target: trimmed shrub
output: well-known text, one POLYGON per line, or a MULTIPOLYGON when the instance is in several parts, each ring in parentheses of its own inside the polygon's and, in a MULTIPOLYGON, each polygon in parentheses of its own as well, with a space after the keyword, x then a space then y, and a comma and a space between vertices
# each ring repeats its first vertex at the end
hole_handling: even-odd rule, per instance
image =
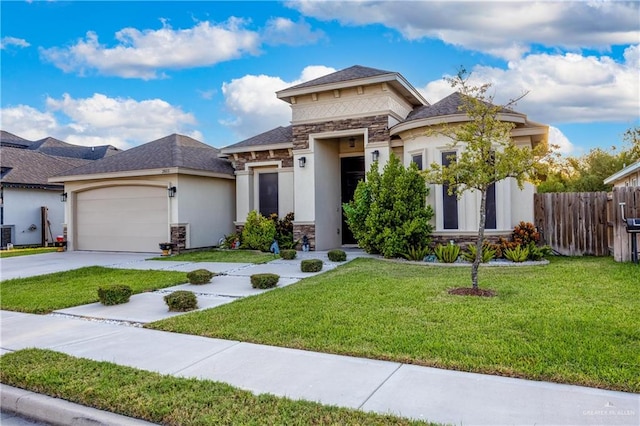
POLYGON ((272 220, 263 216, 257 211, 253 210, 248 215, 241 234, 242 248, 260 250, 264 252, 268 252, 273 241, 276 235, 276 226, 272 220))
POLYGON ((217 275, 217 274, 209 271, 205 269, 198 269, 187 273, 187 278, 190 284, 205 284, 210 282, 213 277, 217 275))
POLYGON ((129 286, 121 285, 109 285, 111 286, 99 287, 97 291, 99 300, 103 305, 114 305, 126 303, 128 302, 133 292, 129 286))
POLYGON ((283 249, 285 250, 281 250, 280 253, 281 258, 288 260, 290 260, 295 259, 295 258, 297 255, 297 251, 294 249, 283 249))
POLYGON ((301 271, 304 272, 318 272, 322 269, 323 265, 323 264, 322 260, 318 259, 306 259, 301 261, 301 271))
POLYGON ((184 312, 192 310, 197 309, 197 300, 196 295, 192 292, 183 290, 179 290, 165 296, 164 299, 169 308, 169 311, 176 312, 184 312))
POLYGON ((434 252, 435 255, 440 262, 447 263, 454 263, 457 259, 460 253, 460 246, 451 243, 444 245, 439 245, 435 247, 434 252))
POLYGON ((346 261, 347 257, 346 252, 342 250, 338 249, 333 249, 335 250, 331 250, 327 253, 328 255, 329 260, 330 260, 334 262, 342 262, 346 261))
POLYGON ((433 228, 430 222, 434 214, 431 206, 424 206, 428 191, 424 177, 413 161, 408 168, 404 167, 398 158, 392 153, 381 174, 378 170, 378 162, 373 162, 365 180, 358 182, 352 202, 342 204, 348 225, 360 247, 370 253, 380 253, 386 258, 398 257, 408 252, 409 247, 430 243, 430 236, 433 228))
POLYGON ((279 280, 279 275, 270 273, 262 273, 258 274, 254 274, 250 276, 251 283, 253 288, 260 289, 265 289, 272 288, 276 286, 279 280))

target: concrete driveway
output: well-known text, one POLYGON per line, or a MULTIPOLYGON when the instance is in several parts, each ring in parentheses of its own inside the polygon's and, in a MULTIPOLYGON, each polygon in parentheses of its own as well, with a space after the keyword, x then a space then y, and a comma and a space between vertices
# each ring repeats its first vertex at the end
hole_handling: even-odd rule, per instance
POLYGON ((20 256, 7 258, 0 258, 0 280, 5 280, 15 278, 20 278, 57 272, 76 269, 87 266, 99 266, 126 267, 135 263, 143 262, 146 259, 159 256, 157 253, 133 253, 111 252, 79 251, 66 251, 64 252, 55 252, 24 256, 20 256))

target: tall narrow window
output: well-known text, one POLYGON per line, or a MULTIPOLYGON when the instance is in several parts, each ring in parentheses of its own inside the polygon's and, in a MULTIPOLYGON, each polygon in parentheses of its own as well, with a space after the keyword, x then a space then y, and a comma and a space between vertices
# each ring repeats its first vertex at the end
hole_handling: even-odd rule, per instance
POLYGON ((274 213, 278 214, 278 173, 259 173, 259 211, 263 216, 268 217, 274 213))
POLYGON ((485 229, 497 229, 496 212, 496 191, 495 182, 489 186, 487 190, 486 207, 486 214, 485 229))
MULTIPOLYGON (((458 229, 458 201, 455 193, 449 195, 449 185, 444 184, 443 187, 443 229, 458 229)), ((449 151, 447 152, 442 152, 442 165, 446 167, 453 161, 455 162, 456 151, 449 151)))
POLYGON ((419 170, 423 170, 423 159, 422 154, 417 154, 412 156, 412 162, 416 163, 417 166, 419 170))

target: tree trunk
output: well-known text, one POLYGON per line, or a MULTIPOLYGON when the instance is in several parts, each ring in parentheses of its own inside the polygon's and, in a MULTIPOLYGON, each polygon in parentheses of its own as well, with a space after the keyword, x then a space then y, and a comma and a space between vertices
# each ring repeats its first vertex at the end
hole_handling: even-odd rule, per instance
POLYGON ((483 245, 484 241, 484 234, 486 222, 486 203, 487 193, 486 189, 481 191, 480 219, 479 226, 478 235, 476 245, 476 254, 471 270, 471 274, 472 286, 474 289, 478 289, 478 274, 479 266, 481 262, 483 253, 482 252, 483 245))

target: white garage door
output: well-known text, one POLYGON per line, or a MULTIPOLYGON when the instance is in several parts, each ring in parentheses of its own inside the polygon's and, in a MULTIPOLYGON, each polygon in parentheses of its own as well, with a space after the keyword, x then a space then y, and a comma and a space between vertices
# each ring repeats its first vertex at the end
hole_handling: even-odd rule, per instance
POLYGON ((78 193, 77 198, 76 222, 77 250, 117 251, 140 252, 155 252, 159 251, 158 244, 167 240, 169 231, 168 218, 168 199, 166 189, 161 187, 133 186, 116 186, 96 189, 78 193))

